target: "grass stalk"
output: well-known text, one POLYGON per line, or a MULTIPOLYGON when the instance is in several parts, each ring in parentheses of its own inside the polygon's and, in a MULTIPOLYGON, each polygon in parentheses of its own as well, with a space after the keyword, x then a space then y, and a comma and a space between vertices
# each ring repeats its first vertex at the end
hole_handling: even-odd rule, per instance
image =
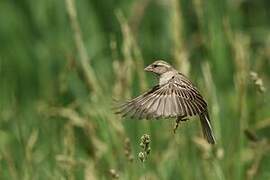
POLYGON ((98 94, 100 93, 100 89, 99 84, 97 81, 97 79, 94 71, 90 65, 89 66, 89 61, 90 59, 87 52, 85 45, 83 41, 82 35, 79 23, 77 17, 77 13, 75 5, 74 0, 65 0, 66 4, 66 9, 69 16, 69 17, 71 28, 73 32, 74 40, 79 57, 80 65, 80 67, 83 73, 85 81, 86 81, 87 87, 95 93, 98 94))
POLYGON ((172 40, 173 48, 172 52, 173 54, 174 60, 176 64, 177 69, 178 69, 184 74, 188 76, 189 74, 190 68, 190 64, 188 60, 189 56, 188 50, 186 49, 184 37, 184 28, 183 17, 181 13, 181 5, 179 1, 177 0, 171 0, 171 9, 172 7, 171 14, 171 20, 172 40))

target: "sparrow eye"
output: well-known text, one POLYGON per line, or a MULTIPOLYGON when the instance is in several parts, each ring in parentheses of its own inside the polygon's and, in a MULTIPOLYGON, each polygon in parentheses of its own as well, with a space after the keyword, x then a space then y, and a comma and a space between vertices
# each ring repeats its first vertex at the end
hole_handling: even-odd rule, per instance
POLYGON ((158 67, 158 65, 154 64, 153 66, 154 68, 158 67))

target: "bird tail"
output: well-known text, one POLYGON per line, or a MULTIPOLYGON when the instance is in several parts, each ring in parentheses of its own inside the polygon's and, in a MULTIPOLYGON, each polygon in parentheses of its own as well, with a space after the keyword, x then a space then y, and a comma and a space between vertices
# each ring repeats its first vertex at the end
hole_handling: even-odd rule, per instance
POLYGON ((215 140, 214 136, 210 122, 209 116, 208 112, 205 112, 199 115, 202 128, 202 129, 204 136, 209 143, 211 144, 215 144, 216 141, 215 140))

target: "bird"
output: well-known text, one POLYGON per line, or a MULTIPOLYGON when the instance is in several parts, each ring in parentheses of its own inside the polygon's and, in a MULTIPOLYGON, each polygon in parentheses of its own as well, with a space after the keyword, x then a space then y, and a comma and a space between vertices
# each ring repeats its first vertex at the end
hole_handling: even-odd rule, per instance
POLYGON ((170 64, 163 60, 156 60, 151 64, 147 66, 144 70, 148 72, 154 73, 157 77, 159 81, 157 85, 152 88, 144 93, 130 100, 128 100, 117 107, 117 113, 122 115, 122 117, 127 117, 139 119, 159 119, 176 118, 176 124, 174 128, 174 133, 178 126, 181 121, 185 121, 189 119, 189 117, 195 116, 199 116, 200 122, 202 127, 202 131, 205 138, 209 144, 215 144, 216 142, 213 132, 210 120, 206 102, 196 86, 183 74, 179 72, 170 64))

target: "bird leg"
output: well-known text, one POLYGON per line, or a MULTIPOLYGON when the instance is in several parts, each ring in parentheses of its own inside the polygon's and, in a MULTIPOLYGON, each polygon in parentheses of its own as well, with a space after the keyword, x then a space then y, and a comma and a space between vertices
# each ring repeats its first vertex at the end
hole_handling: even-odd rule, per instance
POLYGON ((185 116, 178 116, 175 122, 175 124, 173 130, 174 134, 175 134, 178 127, 179 127, 180 121, 186 121, 189 119, 184 117, 185 116))

